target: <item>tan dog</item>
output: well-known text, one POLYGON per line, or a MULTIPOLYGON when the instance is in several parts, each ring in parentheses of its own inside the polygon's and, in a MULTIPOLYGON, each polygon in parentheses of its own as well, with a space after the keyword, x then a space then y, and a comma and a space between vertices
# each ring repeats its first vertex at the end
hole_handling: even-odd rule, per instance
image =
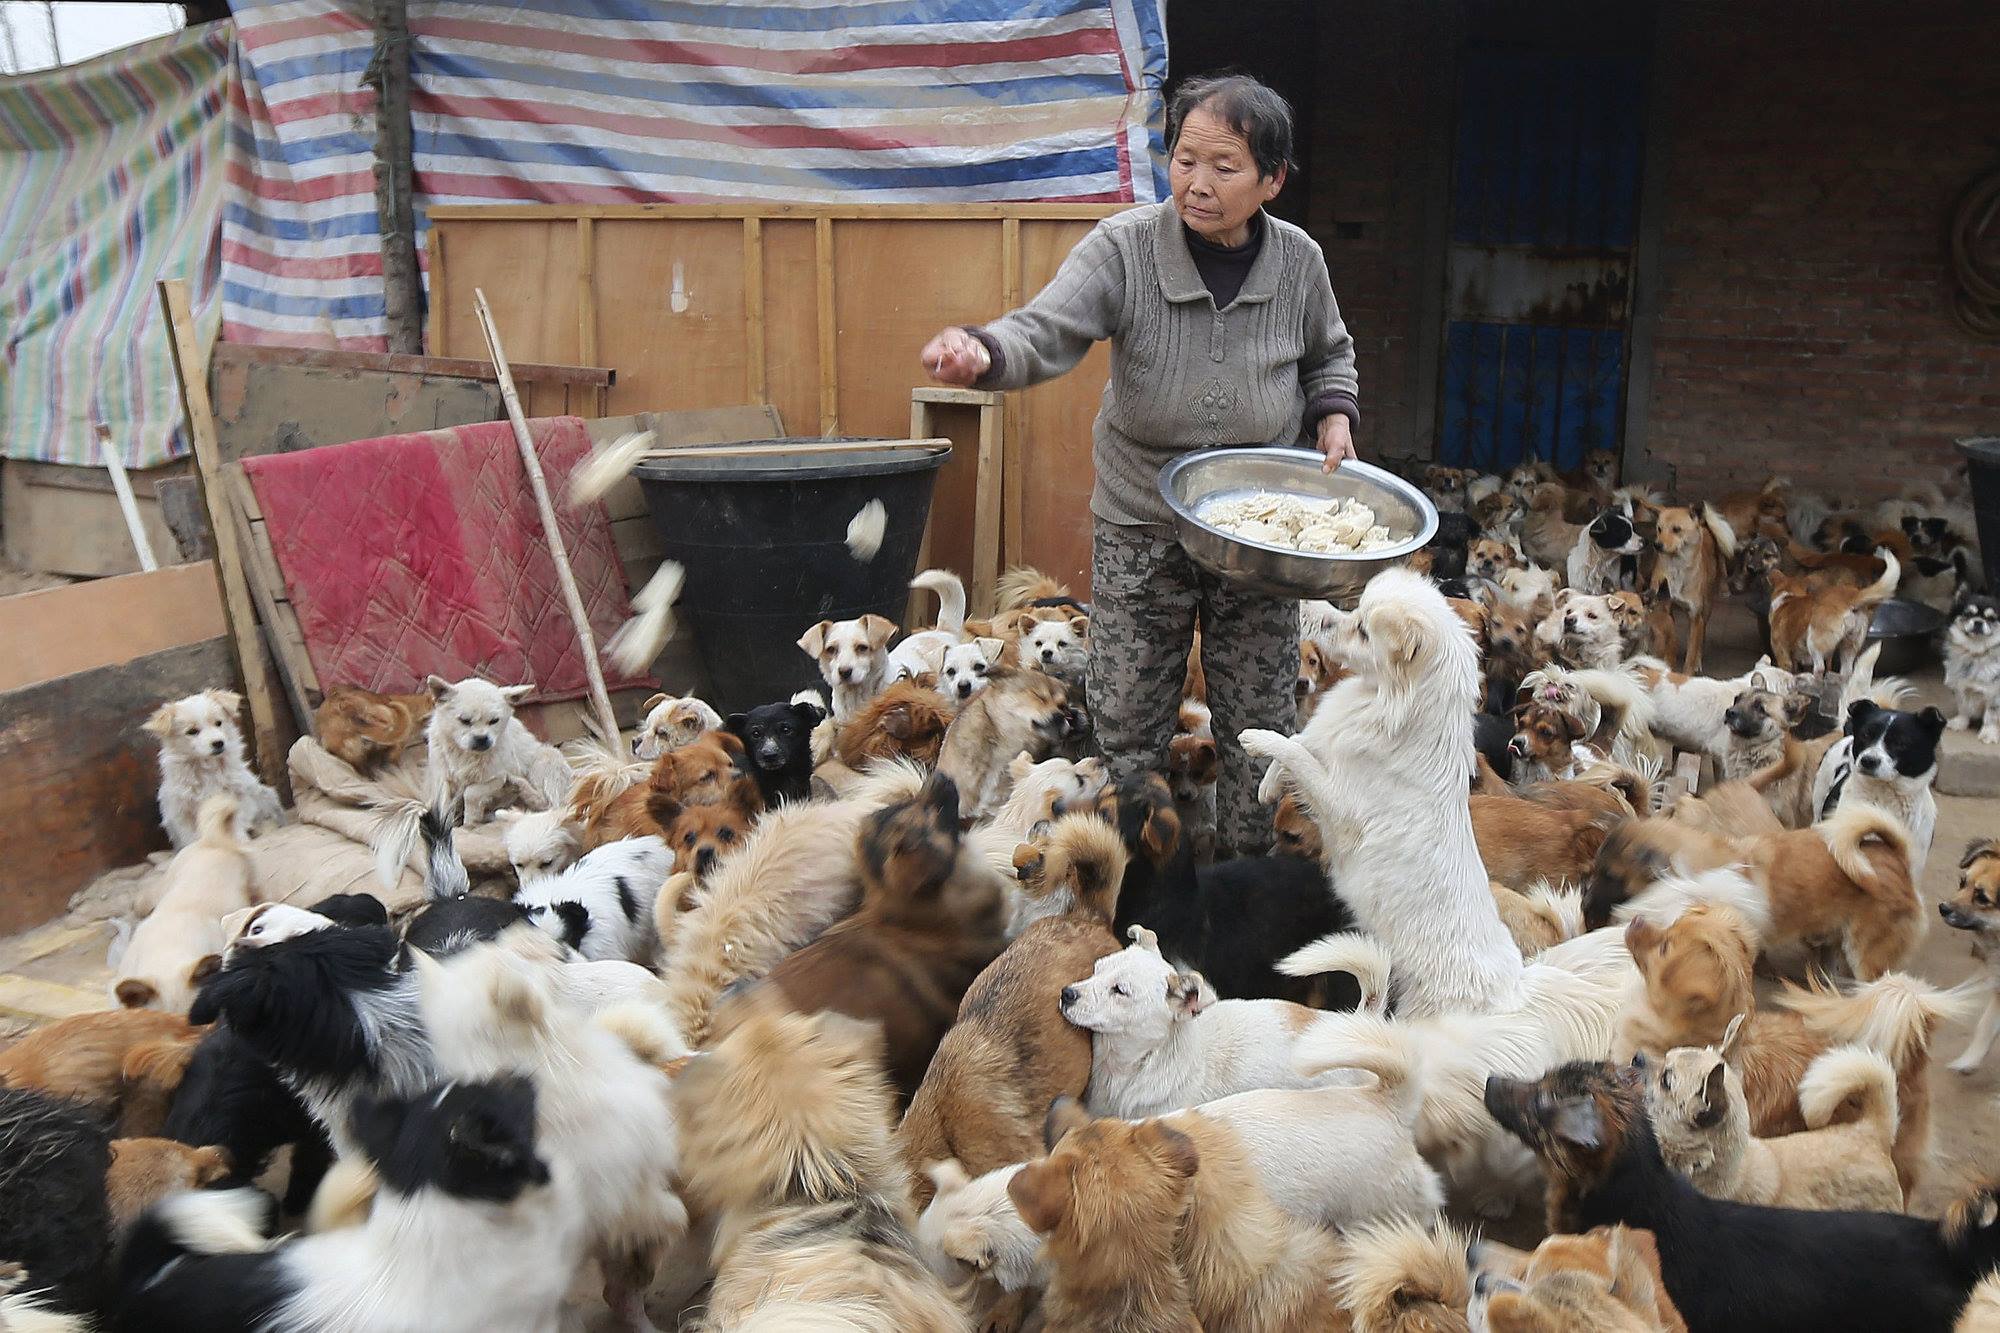
POLYGON ((690 696, 680 698, 659 692, 648 698, 642 706, 643 719, 632 750, 636 758, 650 761, 669 751, 689 744, 705 732, 722 729, 723 720, 716 710, 701 699, 690 696))
MULTIPOLYGON (((1063 987, 1090 977, 1095 961, 1120 950, 1105 921, 1083 915, 1066 915, 1035 921, 974 979, 959 1006, 957 1020, 944 1037, 896 1134, 905 1163, 920 1174, 938 1162, 954 1159, 973 1177, 1038 1154, 1043 1125, 1050 1103, 1058 1096, 1081 1097, 1088 1083, 1091 1063, 1091 1037, 1062 1018, 1058 1001, 1063 987)), ((935 1190, 930 1175, 917 1175, 914 1200, 921 1210, 935 1190)))
POLYGON ((1742 1080, 1724 1058, 1744 1019, 1740 1016, 1731 1023, 1721 1047, 1681 1047, 1668 1052, 1653 1070, 1648 1099, 1662 1156, 1707 1195, 1746 1203, 1791 1208, 1902 1211, 1905 1201, 1891 1153, 1898 1126, 1895 1072, 1881 1055, 1858 1046, 1836 1047, 1815 1059, 1799 1085, 1798 1097, 1807 1129, 1774 1138, 1753 1138, 1742 1080))
POLYGON ((797 645, 815 662, 832 695, 834 721, 845 722, 891 681, 888 646, 899 630, 894 623, 879 615, 867 614, 858 618, 836 622, 824 619, 801 636, 797 645))
MULTIPOLYGON (((646 781, 621 788, 607 797, 600 794, 613 784, 600 787, 591 777, 580 781, 570 803, 581 828, 580 841, 585 852, 619 839, 656 835, 665 838, 683 806, 748 800, 739 783, 746 777, 743 742, 731 733, 713 730, 680 747, 664 752, 654 761, 646 781)), ((754 813, 763 807, 760 792, 748 808, 754 813)))
POLYGON ((220 968, 223 948, 222 917, 258 901, 249 858, 232 830, 239 810, 236 796, 212 796, 199 808, 197 840, 181 850, 166 869, 167 889, 146 919, 137 926, 117 963, 111 990, 114 999, 126 1009, 149 1008, 185 1014, 200 983, 220 968))
POLYGON ((1527 498, 1528 509, 1521 525, 1521 548, 1530 562, 1545 568, 1561 570, 1566 567, 1569 556, 1588 527, 1588 520, 1574 523, 1565 515, 1571 492, 1560 484, 1546 483, 1535 488, 1527 498))
POLYGON ((1028 1164, 1009 1181, 1008 1192, 1024 1222, 1044 1239, 1043 1257, 1052 1275, 1041 1307, 1045 1333, 1204 1333, 1176 1254, 1176 1243, 1192 1197, 1192 1181, 1201 1166, 1198 1152, 1189 1137, 1157 1121, 1128 1122, 1102 1118, 1063 1133, 1047 1157, 1028 1164))
POLYGON ((1325 861, 1323 843, 1317 822, 1309 815, 1296 795, 1288 792, 1280 801, 1274 813, 1274 850, 1275 854, 1295 856, 1323 865, 1325 861))
POLYGON ((1013 859, 1022 901, 1016 903, 1016 928, 1028 921, 1050 916, 1074 914, 1109 925, 1116 915, 1118 897, 1129 858, 1117 828, 1088 811, 1064 815, 1034 833, 1029 842, 1017 845, 1013 859))
POLYGON ((1348 1252, 1336 1270, 1336 1286, 1355 1333, 1471 1333, 1466 1311, 1473 1292, 1467 1261, 1470 1237, 1445 1221, 1423 1224, 1405 1217, 1353 1227, 1344 1234, 1348 1252))
POLYGON ((1900 580, 1900 564, 1889 554, 1883 575, 1864 589, 1841 583, 1815 587, 1811 579, 1774 569, 1768 573, 1771 595, 1769 619, 1771 653, 1776 664, 1784 670, 1800 670, 1809 664, 1814 675, 1824 674, 1835 661, 1843 672, 1851 667, 1863 648, 1875 609, 1895 592, 1900 580))
POLYGON ((1983 963, 1987 1002, 1964 1052, 1949 1067, 1961 1075, 1975 1072, 1983 1062, 2000 1032, 2000 844, 1988 839, 1970 842, 1960 862, 1959 888, 1953 897, 1940 904, 1940 913, 1946 925, 1969 935, 1973 957, 1983 963))
POLYGON ((954 716, 954 707, 936 691, 908 679, 891 685, 862 707, 851 720, 839 727, 833 748, 840 762, 857 771, 873 760, 906 757, 931 768, 937 764, 945 736, 954 716))
POLYGON ((1481 1244, 1482 1269, 1470 1312, 1476 1326, 1491 1333, 1686 1333, 1687 1327, 1665 1286, 1654 1236, 1648 1230, 1620 1227, 1599 1227, 1581 1235, 1560 1235, 1547 1237, 1516 1274, 1502 1274, 1482 1263, 1497 1248, 1481 1244))
POLYGON ((184 1067, 207 1029, 190 1025, 182 1015, 148 1010, 117 1010, 73 1015, 35 1029, 0 1054, 0 1087, 37 1089, 57 1097, 83 1103, 107 1118, 116 1118, 120 1135, 136 1137, 158 1134, 184 1067))
POLYGON ((1692 675, 1701 672, 1709 618, 1724 589, 1728 566, 1736 551, 1736 532, 1712 505, 1699 507, 1671 507, 1660 510, 1654 538, 1659 554, 1654 577, 1664 587, 1673 607, 1686 612, 1689 624, 1682 670, 1692 675))
POLYGON ((699 1329, 741 1329, 754 1315, 765 1329, 841 1327, 859 1333, 970 1333, 968 1314, 918 1257, 906 1169, 890 1141, 891 1095, 883 1077, 880 1036, 869 1026, 832 1014, 802 1015, 760 1001, 743 1006, 736 1028, 690 1063, 675 1081, 674 1098, 681 1139, 684 1185, 690 1205, 716 1220, 715 1279, 699 1329))
POLYGON ((203 1188, 228 1176, 232 1169, 227 1150, 216 1146, 191 1147, 173 1140, 148 1137, 115 1138, 110 1144, 111 1160, 106 1176, 106 1190, 114 1227, 122 1232, 145 1210, 170 1195, 203 1188))
POLYGON ((313 717, 313 728, 321 747, 365 775, 386 764, 394 764, 407 746, 422 737, 435 701, 429 693, 383 694, 352 685, 331 686, 313 717))
POLYGON ((988 686, 973 697, 953 721, 945 737, 937 763, 937 772, 952 779, 960 795, 963 816, 971 821, 990 817, 1004 804, 1013 784, 1010 767, 1016 756, 1026 751, 1034 761, 1046 758, 1060 743, 1078 734, 1088 724, 1068 703, 1067 687, 1053 677, 1028 669, 999 669, 990 674, 988 686))
POLYGON ((1490 878, 1521 892, 1540 882, 1582 884, 1617 819, 1589 809, 1564 809, 1514 795, 1477 795, 1469 797, 1474 836, 1490 878))

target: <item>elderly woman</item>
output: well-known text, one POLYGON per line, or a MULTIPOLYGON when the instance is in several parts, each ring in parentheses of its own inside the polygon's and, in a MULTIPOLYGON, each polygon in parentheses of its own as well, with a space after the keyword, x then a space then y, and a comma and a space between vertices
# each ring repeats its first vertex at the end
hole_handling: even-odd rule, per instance
POLYGON ((1354 454, 1351 431, 1358 419, 1353 344, 1336 306, 1323 254, 1307 233, 1262 212, 1283 187, 1294 141, 1290 108, 1276 92, 1245 76, 1192 79, 1178 91, 1171 109, 1170 202, 1128 210, 1101 222, 1071 252, 1050 284, 1026 306, 981 327, 944 329, 921 352, 927 371, 946 384, 1018 389, 1067 373, 1098 339, 1112 342, 1111 374, 1094 427, 1092 622, 1086 690, 1114 777, 1165 768, 1197 616, 1221 765, 1218 792, 1218 854, 1252 854, 1271 842, 1271 815, 1255 799, 1259 776, 1236 741, 1243 728, 1294 729, 1293 687, 1299 668, 1297 603, 1244 592, 1197 568, 1171 534, 1171 516, 1156 486, 1160 469, 1177 454, 1217 445, 1316 442, 1330 470, 1354 454))

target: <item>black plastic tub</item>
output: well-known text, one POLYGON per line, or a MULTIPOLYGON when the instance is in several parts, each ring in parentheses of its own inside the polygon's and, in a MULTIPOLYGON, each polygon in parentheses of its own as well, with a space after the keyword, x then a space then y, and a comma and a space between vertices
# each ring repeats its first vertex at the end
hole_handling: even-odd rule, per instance
POLYGON ((1980 549, 1988 588, 2000 587, 2000 436, 1963 438, 1957 442, 1957 447, 1967 460, 1980 549))
MULTIPOLYGON (((825 685, 797 641, 814 623, 877 614, 901 624, 937 477, 950 449, 913 445, 909 448, 697 458, 656 457, 634 468, 666 558, 682 562, 687 576, 677 612, 690 626, 709 679, 709 701, 725 714, 783 700, 802 687, 825 685), (857 559, 845 545, 849 523, 870 500, 881 500, 886 518, 881 548, 868 562, 857 559)), ((846 441, 786 439, 785 446, 846 441)))

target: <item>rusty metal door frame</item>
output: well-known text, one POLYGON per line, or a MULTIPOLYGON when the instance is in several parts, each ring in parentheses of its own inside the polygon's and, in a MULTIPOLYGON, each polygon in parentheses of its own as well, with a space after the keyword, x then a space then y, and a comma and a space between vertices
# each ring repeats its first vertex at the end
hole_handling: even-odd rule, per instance
POLYGON ((1652 458, 1647 444, 1654 365, 1654 345, 1665 282, 1663 235, 1672 118, 1665 91, 1671 84, 1666 75, 1673 48, 1668 39, 1668 5, 1655 10, 1649 42, 1643 112, 1644 155, 1642 159, 1634 261, 1635 273, 1628 322, 1628 359, 1620 466, 1623 479, 1651 481, 1672 487, 1673 464, 1652 458))

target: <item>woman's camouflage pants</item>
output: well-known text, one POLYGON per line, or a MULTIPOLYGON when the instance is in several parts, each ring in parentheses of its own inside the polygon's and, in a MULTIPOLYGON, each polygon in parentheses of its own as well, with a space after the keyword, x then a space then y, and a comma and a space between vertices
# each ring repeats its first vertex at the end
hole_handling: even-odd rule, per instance
POLYGON ((1295 728, 1294 686, 1299 670, 1298 603, 1243 591, 1196 567, 1172 535, 1146 528, 1095 521, 1087 692, 1099 742, 1116 782, 1149 770, 1165 773, 1197 614, 1203 632, 1203 660, 1221 765, 1217 794, 1218 856, 1266 851, 1272 840, 1271 812, 1256 800, 1263 769, 1245 754, 1236 738, 1243 729, 1262 728, 1290 734, 1295 728))

